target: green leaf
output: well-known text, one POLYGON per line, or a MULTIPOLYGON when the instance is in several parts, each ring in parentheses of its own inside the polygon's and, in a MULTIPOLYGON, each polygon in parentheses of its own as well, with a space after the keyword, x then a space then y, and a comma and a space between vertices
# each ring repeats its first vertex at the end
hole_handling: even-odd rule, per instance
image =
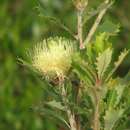
POLYGON ((101 25, 99 25, 98 30, 97 28, 96 34, 105 32, 106 33, 110 36, 115 35, 118 33, 119 33, 120 29, 120 25, 119 24, 115 24, 109 20, 107 20, 101 25))
POLYGON ((18 64, 20 64, 28 68, 34 72, 37 73, 39 72, 30 64, 32 63, 27 62, 20 58, 16 59, 18 60, 18 64))
POLYGON ((115 106, 118 105, 122 97, 125 87, 127 87, 127 85, 125 84, 121 84, 119 83, 115 88, 115 89, 117 93, 116 102, 115 101, 115 106))
POLYGON ((54 100, 47 102, 46 104, 50 106, 51 107, 56 108, 60 110, 65 111, 65 107, 60 103, 62 102, 58 102, 54 100))
POLYGON ((83 80, 86 84, 91 85, 92 85, 91 79, 89 78, 87 73, 85 69, 84 71, 84 68, 82 66, 78 65, 76 65, 74 70, 72 71, 74 72, 79 76, 81 80, 83 80))
POLYGON ((98 55, 96 65, 97 68, 98 78, 101 79, 103 78, 104 74, 109 66, 110 62, 111 62, 112 54, 112 50, 110 48, 106 49, 103 53, 99 53, 99 57, 98 55))
POLYGON ((128 54, 129 52, 130 51, 125 49, 123 52, 122 51, 117 61, 115 62, 114 67, 110 73, 109 74, 107 78, 106 77, 106 81, 107 81, 111 78, 113 74, 117 69, 123 61, 128 54))
POLYGON ((120 57, 119 55, 118 61, 115 62, 115 67, 117 68, 122 62, 127 55, 128 55, 129 51, 125 49, 122 53, 121 51, 120 57))
POLYGON ((115 107, 115 103, 117 98, 117 91, 114 89, 110 91, 109 94, 107 101, 107 104, 108 108, 114 108, 115 107))
POLYGON ((108 41, 109 36, 104 32, 105 33, 101 33, 97 35, 95 39, 92 43, 93 44, 88 44, 87 47, 87 51, 88 61, 91 65, 92 66, 95 68, 96 68, 95 64, 93 64, 95 61, 98 54, 101 53, 108 48, 111 48, 112 45, 111 42, 108 41))
POLYGON ((85 83, 86 84, 90 86, 91 85, 95 82, 95 77, 93 69, 88 65, 88 63, 83 60, 80 56, 81 55, 77 55, 74 57, 73 64, 74 67, 73 72, 75 72, 80 78, 80 79, 84 81, 85 83))
POLYGON ((57 18, 52 16, 49 16, 45 14, 45 10, 42 3, 39 1, 39 5, 37 6, 37 10, 39 14, 39 16, 50 21, 54 23, 67 32, 75 39, 77 39, 73 32, 68 28, 70 27, 68 27, 64 24, 61 22, 62 21, 57 18))
POLYGON ((110 109, 106 111, 104 118, 104 130, 112 130, 115 125, 123 115, 124 111, 124 109, 120 109, 122 108, 115 110, 114 109, 110 109))
POLYGON ((105 32, 98 34, 96 37, 94 44, 94 48, 97 53, 102 52, 106 49, 112 46, 111 45, 111 44, 108 40, 109 37, 108 34, 105 32))
MULTIPOLYGON (((119 78, 117 79, 118 83, 116 84, 116 86, 114 86, 114 89, 116 90, 117 93, 117 97, 116 97, 115 105, 114 106, 118 105, 120 102, 123 95, 123 93, 126 88, 127 87, 129 86, 130 81, 127 81, 127 76, 129 76, 129 72, 128 75, 126 76, 126 78, 123 78, 123 79, 119 78)), ((130 78, 130 77, 129 78, 130 78)))
POLYGON ((130 85, 130 70, 124 78, 124 82, 128 85, 130 85))
POLYGON ((40 114, 45 116, 46 114, 47 118, 51 117, 49 118, 54 118, 56 121, 56 119, 62 122, 69 128, 70 128, 70 126, 67 121, 62 117, 64 116, 62 116, 58 113, 55 112, 55 111, 48 109, 44 107, 45 108, 41 107, 43 108, 35 108, 35 111, 40 113, 40 114))
POLYGON ((109 89, 109 94, 107 98, 108 98, 107 101, 108 107, 111 108, 116 108, 117 106, 118 105, 119 105, 122 98, 123 93, 125 89, 128 85, 124 80, 124 79, 119 78, 114 80, 113 80, 109 83, 110 91, 109 89))

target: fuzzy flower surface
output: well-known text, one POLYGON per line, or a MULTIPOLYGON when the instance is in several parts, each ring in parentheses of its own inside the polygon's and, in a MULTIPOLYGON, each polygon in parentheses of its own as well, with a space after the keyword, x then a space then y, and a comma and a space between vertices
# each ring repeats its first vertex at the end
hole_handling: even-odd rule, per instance
POLYGON ((31 52, 31 56, 32 66, 42 74, 46 77, 48 78, 56 76, 65 76, 69 70, 71 66, 71 65, 73 50, 72 42, 64 38, 54 37, 56 38, 49 38, 35 45, 31 52))

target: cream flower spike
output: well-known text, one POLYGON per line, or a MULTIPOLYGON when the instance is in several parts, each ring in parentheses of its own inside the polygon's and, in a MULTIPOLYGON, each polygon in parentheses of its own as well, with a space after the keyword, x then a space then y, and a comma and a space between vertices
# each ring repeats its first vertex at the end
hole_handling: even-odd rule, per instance
POLYGON ((36 45, 34 47, 31 53, 32 65, 33 67, 46 77, 49 78, 53 78, 58 76, 58 77, 62 76, 66 76, 66 75, 70 68, 71 67, 72 55, 74 51, 74 50, 73 46, 72 41, 70 41, 64 38, 58 37, 54 37, 56 38, 49 38, 46 40, 44 40, 36 45))

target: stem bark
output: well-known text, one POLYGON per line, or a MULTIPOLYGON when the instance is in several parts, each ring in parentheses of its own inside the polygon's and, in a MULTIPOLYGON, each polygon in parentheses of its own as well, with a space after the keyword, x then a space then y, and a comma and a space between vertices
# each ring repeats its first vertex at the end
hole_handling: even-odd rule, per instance
POLYGON ((75 115, 74 114, 70 109, 67 104, 68 100, 67 99, 67 93, 64 87, 64 84, 62 84, 62 91, 61 89, 63 101, 66 107, 66 111, 69 122, 70 126, 70 130, 77 130, 76 125, 75 115))
MULTIPOLYGON (((107 7, 102 10, 101 11, 98 15, 94 23, 87 36, 85 40, 84 39, 84 44, 88 44, 91 40, 93 36, 97 29, 97 28, 99 25, 101 21, 109 6, 105 6, 107 7)), ((105 3, 105 4, 109 4, 109 0, 106 0, 105 3)))
POLYGON ((77 27, 78 33, 78 37, 80 48, 81 49, 85 48, 84 47, 83 42, 83 37, 82 32, 83 34, 83 28, 82 17, 83 11, 82 10, 78 10, 77 15, 78 23, 77 27))

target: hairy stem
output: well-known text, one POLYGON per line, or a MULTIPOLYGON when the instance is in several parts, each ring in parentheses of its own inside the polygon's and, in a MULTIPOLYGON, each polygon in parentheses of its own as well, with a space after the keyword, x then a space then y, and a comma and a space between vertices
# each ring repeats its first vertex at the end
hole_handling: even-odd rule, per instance
POLYGON ((93 130, 100 130, 100 118, 99 120, 100 116, 99 110, 100 98, 100 91, 99 93, 100 82, 98 79, 96 82, 95 88, 93 88, 93 91, 95 99, 95 103, 96 103, 94 115, 93 122, 93 130))
POLYGON ((77 15, 78 23, 77 27, 78 33, 78 38, 80 46, 80 49, 83 49, 84 48, 83 41, 83 36, 82 35, 83 31, 82 27, 83 28, 82 20, 82 16, 83 12, 82 10, 78 10, 77 15))
POLYGON ((97 103, 95 110, 94 117, 94 118, 93 122, 94 120, 93 124, 94 122, 93 129, 94 130, 100 130, 100 126, 99 115, 99 103, 97 103))
POLYGON ((61 89, 63 101, 66 107, 66 111, 68 118, 70 126, 70 130, 77 130, 76 125, 75 115, 74 114, 70 109, 67 104, 68 100, 67 99, 67 95, 66 91, 64 87, 64 84, 62 84, 62 91, 61 89))
MULTIPOLYGON (((77 101, 75 103, 78 105, 80 101, 80 90, 81 84, 79 82, 79 84, 75 86, 76 95, 75 99, 76 98, 75 100, 77 101)), ((76 114, 75 117, 76 122, 76 126, 77 130, 80 130, 81 129, 80 126, 81 128, 80 123, 80 119, 78 114, 76 114)))
MULTIPOLYGON (((88 44, 91 40, 93 36, 96 31, 96 30, 99 25, 101 21, 109 6, 106 6, 106 8, 102 9, 98 15, 94 23, 87 36, 85 40, 84 39, 84 44, 88 44)), ((109 4, 109 0, 105 0, 105 4, 109 4)))

